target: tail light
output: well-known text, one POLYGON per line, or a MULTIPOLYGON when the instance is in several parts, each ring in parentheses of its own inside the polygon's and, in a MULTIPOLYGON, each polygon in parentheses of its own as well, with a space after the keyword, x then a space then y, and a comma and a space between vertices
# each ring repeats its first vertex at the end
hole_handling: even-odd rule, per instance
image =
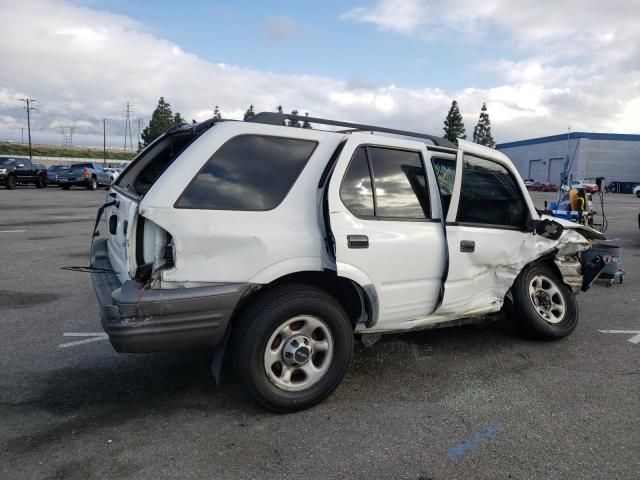
POLYGON ((89 171, 87 167, 83 168, 83 175, 86 177, 90 176, 89 175, 89 171))

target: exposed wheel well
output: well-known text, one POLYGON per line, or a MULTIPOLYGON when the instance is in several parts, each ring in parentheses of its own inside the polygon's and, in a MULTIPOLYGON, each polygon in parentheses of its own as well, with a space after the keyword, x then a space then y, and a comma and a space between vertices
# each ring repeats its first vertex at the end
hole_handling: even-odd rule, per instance
POLYGON ((251 294, 247 295, 241 305, 238 306, 236 313, 241 310, 264 292, 271 288, 287 284, 301 284, 313 286, 324 291, 336 299, 343 307, 351 320, 353 328, 358 321, 365 321, 370 314, 371 309, 366 295, 359 285, 346 278, 338 276, 335 272, 329 271, 305 271, 291 274, 281 277, 251 294))

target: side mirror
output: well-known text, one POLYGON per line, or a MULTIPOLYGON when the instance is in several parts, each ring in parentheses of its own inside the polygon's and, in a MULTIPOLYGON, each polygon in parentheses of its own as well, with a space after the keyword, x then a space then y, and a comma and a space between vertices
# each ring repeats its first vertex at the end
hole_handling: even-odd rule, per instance
POLYGON ((562 234, 564 230, 563 226, 557 222, 547 219, 541 220, 534 220, 529 222, 528 226, 527 231, 534 232, 539 235, 543 237, 548 239, 555 240, 559 239, 562 234))

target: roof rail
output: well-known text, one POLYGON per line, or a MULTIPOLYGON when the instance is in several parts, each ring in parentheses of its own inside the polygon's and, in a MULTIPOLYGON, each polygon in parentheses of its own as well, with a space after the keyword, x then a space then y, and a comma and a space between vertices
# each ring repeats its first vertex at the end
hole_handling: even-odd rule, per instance
POLYGON ((352 131, 366 131, 387 133, 424 139, 432 141, 436 146, 457 149, 455 144, 443 138, 431 135, 408 131, 399 130, 383 127, 361 124, 328 119, 272 112, 259 112, 246 121, 272 125, 284 125, 286 120, 295 121, 304 121, 317 124, 343 127, 353 129, 352 131))

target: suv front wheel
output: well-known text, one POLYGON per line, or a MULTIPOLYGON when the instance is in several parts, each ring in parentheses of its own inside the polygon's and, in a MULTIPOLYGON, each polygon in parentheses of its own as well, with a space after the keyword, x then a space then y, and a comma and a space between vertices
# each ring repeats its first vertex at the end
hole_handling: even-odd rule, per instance
POLYGON ((342 307, 335 299, 323 291, 310 286, 298 285, 276 287, 260 298, 243 312, 234 332, 233 363, 239 383, 248 395, 265 407, 276 412, 289 412, 305 409, 321 401, 333 391, 342 379, 351 360, 353 349, 353 332, 350 320, 342 307))
POLYGON ((571 334, 578 324, 578 309, 575 297, 569 286, 565 284, 556 272, 546 265, 539 264, 526 267, 517 278, 511 290, 513 299, 509 314, 510 319, 520 331, 529 337, 545 339, 557 339, 571 334))

